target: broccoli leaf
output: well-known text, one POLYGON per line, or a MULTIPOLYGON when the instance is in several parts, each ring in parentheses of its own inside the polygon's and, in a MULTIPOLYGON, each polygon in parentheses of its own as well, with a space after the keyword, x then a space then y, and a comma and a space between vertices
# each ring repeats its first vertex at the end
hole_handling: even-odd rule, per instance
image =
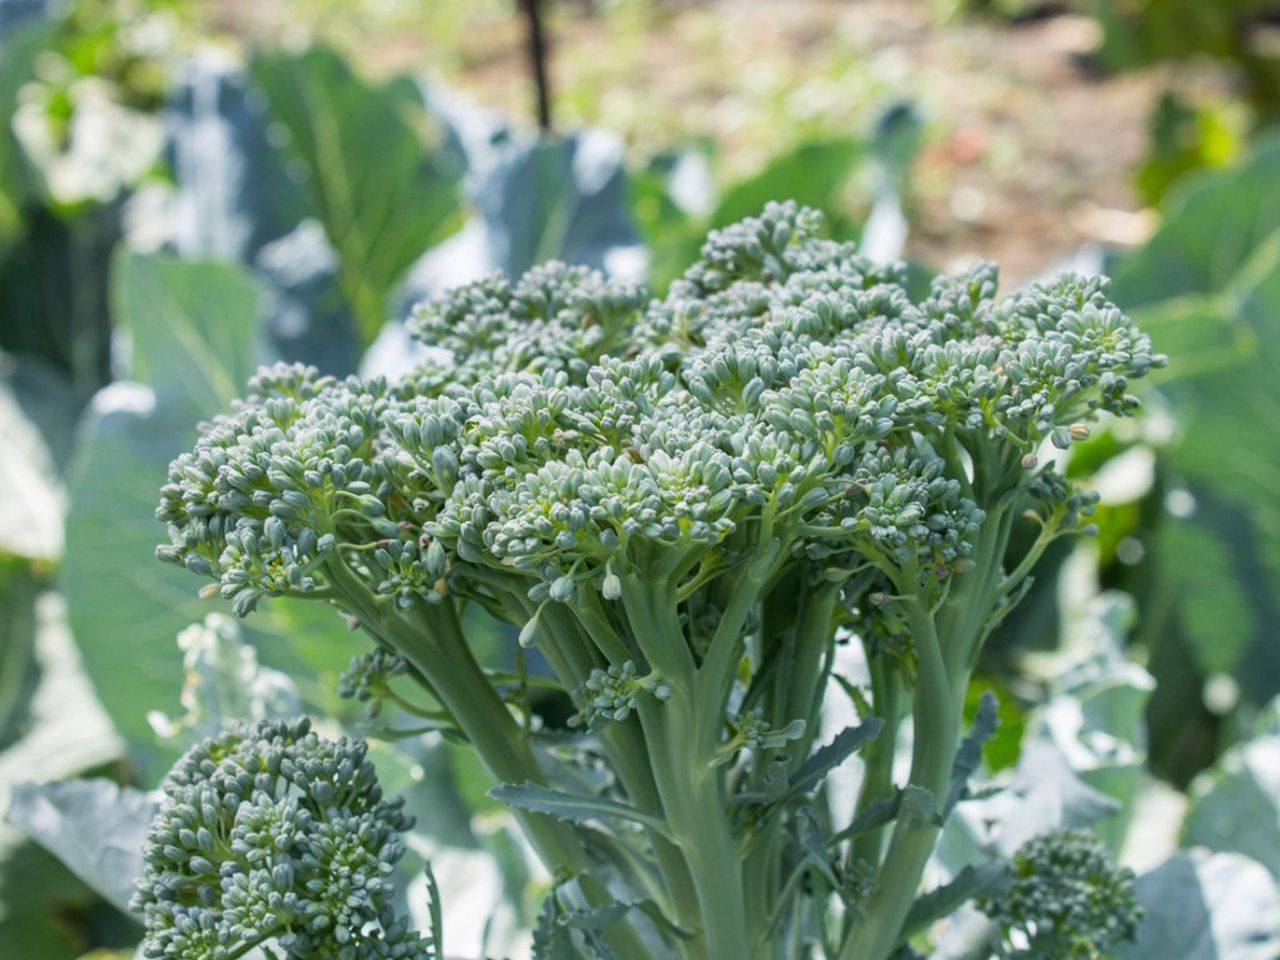
POLYGON ((268 116, 288 132, 287 150, 304 174, 314 212, 341 258, 339 280, 355 314, 362 342, 371 343, 386 319, 388 293, 413 261, 458 226, 458 171, 449 168, 442 155, 430 151, 412 122, 404 96, 392 88, 376 88, 357 78, 334 50, 319 45, 300 53, 270 52, 257 55, 249 68, 266 99, 268 116))
POLYGON ((826 776, 856 752, 862 745, 878 736, 885 723, 882 719, 873 717, 856 726, 849 727, 838 734, 827 744, 815 751, 791 776, 786 791, 778 802, 784 802, 809 790, 824 780, 826 776))
POLYGON ((639 823, 660 833, 666 834, 666 825, 657 817, 626 804, 600 797, 570 794, 546 788, 530 782, 519 784, 502 784, 488 791, 489 796, 504 803, 527 811, 550 815, 564 821, 577 823, 602 819, 623 819, 639 823))
POLYGON ((941 813, 944 819, 949 815, 956 805, 967 793, 969 780, 981 763, 983 746, 995 733, 998 723, 998 701, 993 692, 987 690, 981 697, 976 715, 969 733, 960 743, 954 762, 948 793, 941 813))
POLYGON ((1263 866, 1239 854, 1215 854, 1191 853, 1176 856, 1137 880, 1136 896, 1145 913, 1134 942, 1116 951, 1117 960, 1228 960, 1271 960, 1280 954, 1280 891, 1263 866))
POLYGON ((205 417, 226 408, 241 394, 245 383, 265 358, 260 338, 261 287, 235 265, 211 262, 189 263, 170 256, 127 254, 119 260, 113 279, 113 308, 118 323, 131 334, 133 378, 150 384, 167 404, 183 404, 190 416, 205 417))
POLYGON ((989 895, 1009 878, 1010 872, 1008 862, 1001 860, 993 860, 967 866, 950 881, 918 897, 913 904, 904 923, 902 938, 908 939, 938 920, 951 914, 965 903, 977 896, 985 894, 989 895))
POLYGON ((142 874, 142 851, 146 830, 159 804, 150 795, 102 779, 41 784, 18 784, 13 790, 8 819, 61 860, 72 871, 117 908, 128 914, 134 880, 142 874))

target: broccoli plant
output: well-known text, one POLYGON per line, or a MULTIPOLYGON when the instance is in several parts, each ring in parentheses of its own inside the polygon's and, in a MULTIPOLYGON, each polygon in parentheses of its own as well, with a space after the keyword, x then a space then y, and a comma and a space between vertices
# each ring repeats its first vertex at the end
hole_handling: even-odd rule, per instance
MULTIPOLYGON (((689 960, 823 955, 841 960, 887 960, 956 896, 917 895, 943 821, 965 795, 983 730, 962 738, 962 703, 983 639, 1020 599, 1039 556, 1055 538, 1087 530, 1092 500, 1055 469, 1049 452, 1085 437, 1094 416, 1132 412, 1128 383, 1164 361, 1107 297, 1106 280, 1068 274, 997 300, 993 265, 938 278, 921 301, 907 296, 903 265, 870 263, 852 245, 820 239, 820 216, 791 204, 770 204, 761 215, 710 235, 698 260, 661 300, 584 268, 547 264, 513 283, 499 276, 459 287, 418 309, 410 324, 433 358, 402 380, 332 379, 295 365, 263 369, 237 408, 203 425, 195 449, 174 461, 156 513, 171 535, 159 556, 204 577, 243 616, 273 596, 332 603, 367 633, 378 655, 356 665, 345 686, 380 697, 390 677, 419 686, 428 714, 475 750, 557 884, 538 947, 563 940, 576 955, 689 960), (518 630, 513 670, 486 669, 467 642, 463 613, 476 606, 518 630), (818 801, 828 773, 859 749, 866 765, 860 794, 843 810, 818 801), (573 750, 536 710, 530 689, 552 688, 572 702, 573 750), (824 696, 843 687, 855 695, 861 723, 840 732, 819 730, 824 696), (871 680, 863 690, 832 675, 838 643, 862 644, 871 680), (894 752, 908 717, 912 731, 909 777, 894 780, 894 752), (1004 566, 1011 535, 1020 524, 1039 530, 1026 554, 1004 566), (550 674, 531 677, 524 649, 539 650, 550 674)), ((1042 921, 1006 915, 1025 900, 1041 915, 1047 908, 1034 891, 1004 904, 1001 923, 1040 932, 1042 921)))

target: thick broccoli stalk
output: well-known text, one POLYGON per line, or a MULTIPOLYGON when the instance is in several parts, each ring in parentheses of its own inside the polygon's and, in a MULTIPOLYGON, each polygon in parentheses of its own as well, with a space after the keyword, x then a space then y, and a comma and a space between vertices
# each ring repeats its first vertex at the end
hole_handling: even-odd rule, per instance
POLYGON ((391 873, 406 851, 400 835, 412 825, 399 800, 385 800, 362 742, 345 739, 334 742, 319 738, 303 720, 292 723, 270 722, 237 726, 190 749, 172 770, 163 785, 164 801, 149 831, 142 875, 133 903, 147 921, 143 955, 151 960, 233 960, 260 946, 274 948, 288 958, 348 960, 436 960, 430 941, 408 930, 407 920, 396 915, 391 873))
MULTIPOLYGON (((420 308, 410 326, 440 356, 401 382, 325 378, 298 366, 263 370, 238 408, 204 426, 195 449, 174 462, 157 513, 171 535, 159 555, 209 578, 242 616, 274 595, 319 599, 342 609, 433 698, 432 713, 464 735, 504 791, 538 853, 557 876, 573 876, 589 906, 609 906, 616 890, 661 909, 664 949, 680 958, 773 957, 803 918, 842 960, 884 960, 899 946, 923 870, 949 808, 964 694, 983 639, 1018 600, 1041 553, 1057 537, 1086 529, 1091 503, 1043 455, 1084 437, 1094 416, 1132 412, 1128 383, 1164 361, 1106 296, 1106 281, 1067 275, 997 301, 994 266, 939 278, 919 303, 907 296, 905 267, 870 263, 851 245, 820 239, 821 217, 791 204, 770 204, 760 216, 710 235, 699 259, 660 301, 585 269, 548 264, 514 283, 498 277, 460 287, 420 308), (465 606, 480 605, 539 648, 590 737, 587 751, 614 775, 593 815, 546 792, 582 789, 563 752, 539 756, 525 677, 487 672, 477 661, 460 627, 465 606), (867 731, 813 752, 839 629, 852 629, 866 648, 873 676, 867 731), (812 854, 817 826, 806 801, 844 745, 865 744, 868 773, 853 816, 868 829, 831 828, 830 863, 812 854), (894 731, 908 708, 916 731, 908 784, 892 781, 894 731), (1038 528, 1031 550, 1004 568, 1015 524, 1038 528)), ((654 957, 654 935, 624 911, 600 933, 621 958, 654 957)))

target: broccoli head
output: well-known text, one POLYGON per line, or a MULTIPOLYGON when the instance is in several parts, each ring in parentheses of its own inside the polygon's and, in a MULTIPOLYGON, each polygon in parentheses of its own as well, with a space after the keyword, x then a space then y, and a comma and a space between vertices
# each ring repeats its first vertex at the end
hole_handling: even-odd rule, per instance
POLYGON ((268 721, 234 727, 191 748, 172 770, 163 785, 164 801, 149 830, 142 875, 133 904, 144 915, 147 929, 142 954, 150 960, 233 960, 260 946, 299 960, 433 960, 430 941, 409 930, 406 920, 396 916, 391 873, 406 851, 400 835, 412 825, 399 800, 385 800, 364 743, 349 739, 329 741, 314 734, 305 719, 290 723, 268 721))

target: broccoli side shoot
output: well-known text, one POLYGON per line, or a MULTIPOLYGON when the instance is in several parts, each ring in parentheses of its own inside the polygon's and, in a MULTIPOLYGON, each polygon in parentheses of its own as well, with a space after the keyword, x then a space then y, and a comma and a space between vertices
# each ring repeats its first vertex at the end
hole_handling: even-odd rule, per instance
POLYGON ((1116 865, 1101 842, 1086 831, 1076 830, 1035 838, 1019 849, 1012 861, 1012 883, 997 896, 978 899, 977 907, 1002 926, 1004 944, 1001 955, 1022 960, 1095 960, 1120 943, 1133 938, 1143 913, 1134 897, 1134 873, 1116 865))
POLYGON ((385 801, 364 743, 349 739, 329 741, 316 736, 305 719, 291 723, 271 722, 237 726, 188 750, 163 784, 164 802, 148 833, 143 874, 133 901, 147 922, 142 954, 150 960, 232 960, 257 947, 274 948, 288 958, 353 960, 433 960, 430 942, 408 929, 407 921, 394 913, 391 872, 406 850, 400 835, 412 825, 399 800, 385 801))

